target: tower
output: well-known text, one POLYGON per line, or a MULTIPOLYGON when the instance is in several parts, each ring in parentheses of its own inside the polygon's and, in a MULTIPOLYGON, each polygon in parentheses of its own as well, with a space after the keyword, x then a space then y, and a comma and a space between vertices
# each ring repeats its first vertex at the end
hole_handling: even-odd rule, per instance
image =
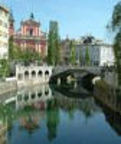
POLYGON ((13 36, 14 34, 14 19, 12 11, 11 11, 9 15, 9 37, 13 36))
POLYGON ((34 14, 32 12, 30 15, 30 19, 33 20, 34 20, 34 14))

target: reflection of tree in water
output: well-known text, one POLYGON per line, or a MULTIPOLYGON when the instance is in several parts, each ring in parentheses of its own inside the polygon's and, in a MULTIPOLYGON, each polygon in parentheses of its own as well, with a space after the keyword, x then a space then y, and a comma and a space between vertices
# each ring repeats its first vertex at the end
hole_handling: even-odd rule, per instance
POLYGON ((11 130, 13 127, 13 123, 15 116, 13 108, 11 106, 2 104, 0 102, 0 120, 2 125, 0 127, 0 144, 5 144, 6 143, 7 137, 6 133, 7 129, 11 132, 8 134, 9 138, 12 134, 11 130), (2 132, 1 130, 2 128, 2 132))
POLYGON ((47 111, 47 121, 48 135, 48 139, 51 141, 56 138, 57 133, 57 129, 59 122, 59 108, 57 100, 56 99, 54 100, 49 100, 47 106, 48 104, 47 111))
POLYGON ((0 104, 0 116, 1 120, 5 123, 7 122, 8 129, 11 129, 13 124, 13 122, 16 116, 12 107, 9 105, 0 104))
POLYGON ((83 100, 83 102, 81 104, 79 109, 82 111, 86 119, 87 119, 93 116, 96 112, 97 110, 98 112, 98 109, 95 104, 93 98, 88 99, 90 98, 83 100))

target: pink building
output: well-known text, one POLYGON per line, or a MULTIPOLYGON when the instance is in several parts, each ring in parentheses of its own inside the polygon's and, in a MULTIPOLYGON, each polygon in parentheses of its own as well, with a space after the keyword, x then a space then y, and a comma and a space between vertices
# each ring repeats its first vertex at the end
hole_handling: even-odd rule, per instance
MULTIPOLYGON (((14 35, 11 27, 12 26, 12 22, 10 28, 9 32, 10 31, 11 32, 10 35, 12 35, 13 33, 14 42, 23 50, 29 49, 33 51, 33 52, 37 52, 41 54, 40 55, 44 58, 47 54, 47 42, 46 35, 43 31, 42 33, 41 26, 42 25, 38 22, 34 20, 34 18, 33 14, 31 14, 30 19, 23 21, 21 23, 20 29, 16 32, 14 32, 14 35)), ((14 26, 13 29, 14 31, 14 26)))

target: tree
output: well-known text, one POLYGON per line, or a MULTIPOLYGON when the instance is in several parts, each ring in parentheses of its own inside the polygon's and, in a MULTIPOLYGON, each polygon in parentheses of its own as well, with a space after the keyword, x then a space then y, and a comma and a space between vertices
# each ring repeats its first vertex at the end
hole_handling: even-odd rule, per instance
POLYGON ((12 35, 9 39, 9 59, 13 59, 14 56, 13 51, 13 46, 14 48, 13 41, 13 37, 12 35))
POLYGON ((31 49, 27 49, 23 51, 22 50, 21 57, 22 61, 26 62, 35 61, 40 61, 41 60, 41 56, 38 52, 30 50, 31 49))
POLYGON ((81 52, 82 49, 80 47, 79 59, 80 65, 82 62, 82 50, 81 52))
POLYGON ((37 60, 35 61, 40 61, 42 57, 41 57, 40 53, 39 53, 35 51, 31 50, 31 48, 27 48, 26 50, 21 50, 21 47, 15 44, 14 41, 13 37, 10 37, 9 42, 9 60, 13 61, 14 60, 28 62, 33 61, 37 60))
POLYGON ((9 61, 5 59, 1 59, 3 60, 0 60, 0 77, 5 78, 7 76, 9 76, 10 72, 10 70, 9 61))
POLYGON ((76 54, 75 47, 73 39, 70 43, 70 63, 73 65, 77 64, 76 63, 76 54))
POLYGON ((118 84, 121 85, 121 2, 118 2, 116 6, 114 7, 113 16, 112 14, 111 28, 115 34, 113 49, 114 49, 115 60, 116 64, 115 62, 117 68, 118 80, 118 84))
POLYGON ((88 47, 86 48, 85 57, 85 62, 88 67, 90 64, 90 59, 89 54, 88 47))
POLYGON ((48 64, 52 65, 56 65, 60 63, 60 39, 59 34, 58 30, 59 32, 58 27, 58 23, 55 21, 51 21, 50 24, 49 28, 48 43, 48 56, 47 61, 48 59, 48 64))

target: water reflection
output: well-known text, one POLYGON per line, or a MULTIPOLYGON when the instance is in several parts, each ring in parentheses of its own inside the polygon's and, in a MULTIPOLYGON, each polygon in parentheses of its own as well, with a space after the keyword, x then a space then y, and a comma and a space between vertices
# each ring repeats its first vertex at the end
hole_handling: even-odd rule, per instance
POLYGON ((110 124, 111 127, 115 130, 117 134, 121 136, 121 91, 114 88, 112 88, 107 85, 107 87, 106 85, 104 90, 103 88, 103 91, 96 86, 94 89, 94 96, 96 100, 96 102, 101 108, 105 116, 106 121, 110 124))
POLYGON ((41 85, 36 87, 29 89, 31 88, 25 89, 20 90, 17 94, 16 101, 16 109, 19 110, 25 106, 26 105, 33 105, 33 106, 38 108, 41 109, 46 109, 47 105, 46 107, 46 102, 47 100, 52 98, 52 92, 49 86, 50 85, 41 85))
MULTIPOLYGON (((100 143, 109 144, 107 143, 114 144, 121 144, 121 137, 120 139, 116 136, 121 134, 121 123, 120 125, 121 120, 119 116, 115 113, 113 113, 105 107, 103 101, 100 101, 89 95, 83 95, 82 92, 77 94, 80 95, 80 98, 75 97, 72 88, 67 96, 68 91, 64 92, 61 92, 61 88, 52 90, 48 85, 41 85, 41 86, 25 89, 19 90, 15 96, 13 94, 12 99, 7 97, 0 106, 0 131, 3 127, 8 128, 6 136, 5 130, 2 134, 4 138, 4 143, 9 144, 31 144, 35 143, 38 144, 43 143, 47 144, 52 143, 56 144, 67 143, 67 144, 80 143, 82 142, 86 144, 94 143, 92 144, 100 143), (102 135, 107 135, 107 136, 102 139, 102 135), (71 90, 72 93, 70 97, 71 90)), ((113 101, 109 96, 105 98, 103 94, 102 98, 106 101, 108 97, 111 102, 113 101)), ((2 144, 1 140, 0 144, 2 144)))

